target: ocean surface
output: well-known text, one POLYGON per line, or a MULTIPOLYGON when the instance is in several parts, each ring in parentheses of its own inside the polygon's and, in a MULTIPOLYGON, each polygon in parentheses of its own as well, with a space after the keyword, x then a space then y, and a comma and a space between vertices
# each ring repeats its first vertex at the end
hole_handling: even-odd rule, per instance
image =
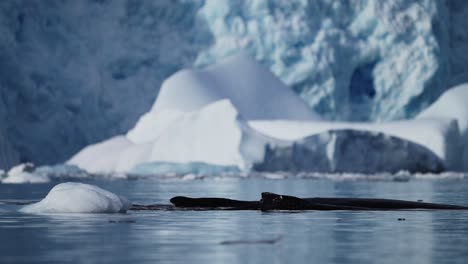
MULTIPOLYGON (((41 199, 58 181, 45 184, 0 185, 0 236, 0 263, 229 263, 445 263, 468 263, 468 211, 385 211, 371 212, 343 211, 271 212, 249 211, 130 211, 126 214, 87 214, 29 215, 15 212, 21 206, 12 204, 11 200, 29 201, 41 199)), ((91 180, 87 182, 124 196, 137 204, 168 203, 171 197, 179 195, 199 197, 215 196, 237 199, 255 200, 260 199, 260 193, 266 191, 305 197, 374 197, 468 205, 468 179, 449 179, 361 180, 300 179, 222 178, 159 180, 144 179, 138 180, 91 180)))

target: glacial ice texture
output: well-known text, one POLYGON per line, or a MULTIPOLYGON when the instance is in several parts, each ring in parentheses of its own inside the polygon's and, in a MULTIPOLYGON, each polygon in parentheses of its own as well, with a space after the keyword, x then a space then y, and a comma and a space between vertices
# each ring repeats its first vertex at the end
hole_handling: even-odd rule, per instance
POLYGON ((30 205, 27 205, 20 209, 20 212, 26 213, 39 214, 64 213, 125 213, 131 205, 129 201, 125 197, 121 197, 113 193, 93 185, 80 183, 66 182, 54 186, 45 198, 38 202, 30 205))
POLYGON ((106 1, 7 0, 0 3, 0 138, 5 138, 0 145, 11 160, 0 164, 5 169, 21 161, 32 161, 37 164, 62 162, 84 146, 124 132, 133 126, 140 115, 149 110, 157 95, 162 80, 182 68, 208 65, 244 48, 271 70, 305 100, 309 106, 326 118, 337 120, 389 120, 411 117, 430 104, 448 87, 468 80, 466 66, 468 34, 466 30, 468 7, 468 1, 434 0, 409 1, 403 0, 382 1, 364 0, 337 1, 333 0, 245 1, 216 0, 106 1))
POLYGON ((2 134, 10 141, 18 152, 20 161, 32 161, 37 164, 62 162, 86 145, 126 131, 133 126, 139 116, 150 108, 155 99, 162 80, 179 69, 191 66, 199 50, 210 42, 210 35, 205 32, 195 16, 200 3, 184 1, 66 1, 8 0, 0 2, 0 121, 0 139, 2 134))
POLYGON ((299 172, 303 171, 322 172, 341 172, 364 173, 386 172, 395 173, 402 170, 413 172, 440 172, 446 169, 442 161, 428 149, 415 143, 380 133, 345 129, 343 130, 332 130, 319 134, 310 136, 289 146, 272 148, 268 147, 263 162, 257 164, 253 168, 258 171, 278 171, 299 172))

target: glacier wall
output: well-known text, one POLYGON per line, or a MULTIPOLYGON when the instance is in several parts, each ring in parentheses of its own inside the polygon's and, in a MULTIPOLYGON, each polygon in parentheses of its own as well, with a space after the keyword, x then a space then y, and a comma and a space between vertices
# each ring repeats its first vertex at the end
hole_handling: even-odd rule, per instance
POLYGON ((294 89, 318 112, 331 119, 342 120, 383 120, 405 118, 413 115, 428 103, 437 98, 445 88, 447 73, 446 25, 447 17, 445 6, 439 1, 409 1, 405 0, 383 1, 278 1, 274 2, 258 1, 250 1, 208 0, 200 11, 201 15, 206 18, 216 41, 209 49, 201 53, 197 60, 198 64, 208 64, 220 57, 242 47, 250 50, 275 73, 294 89))
POLYGON ((64 161, 82 147, 128 130, 134 125, 140 115, 149 110, 157 95, 162 81, 177 70, 194 66, 203 67, 221 59, 241 49, 246 50, 268 67, 307 102, 309 106, 329 120, 391 120, 412 117, 431 103, 446 89, 453 85, 468 81, 468 71, 464 67, 468 52, 468 34, 466 30, 468 10, 468 2, 453 0, 384 1, 362 0, 335 1, 331 0, 301 0, 279 1, 245 0, 165 0, 157 1, 105 0, 61 1, 55 0, 0 0, 0 129, 3 138, 8 139, 8 153, 15 153, 11 160, 32 161, 40 164, 64 161))
POLYGON ((140 115, 148 110, 156 97, 162 80, 181 68, 191 66, 199 50, 211 42, 209 32, 204 30, 195 14, 201 3, 182 1, 103 1, 8 0, 0 2, 0 115, 2 119, 0 126, 20 154, 20 160, 38 163, 49 163, 62 162, 86 145, 125 131, 132 127, 140 115))

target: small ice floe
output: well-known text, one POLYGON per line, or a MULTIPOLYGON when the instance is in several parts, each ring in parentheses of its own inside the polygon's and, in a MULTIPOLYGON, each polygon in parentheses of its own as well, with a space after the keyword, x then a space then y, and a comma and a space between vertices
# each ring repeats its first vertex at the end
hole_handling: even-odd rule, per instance
POLYGON ((30 163, 22 163, 10 169, 7 174, 6 178, 1 179, 1 183, 10 183, 14 184, 29 183, 45 183, 50 181, 50 178, 46 175, 38 174, 34 173, 35 169, 34 164, 30 163))
POLYGON ((46 197, 42 200, 33 204, 25 206, 19 210, 20 212, 27 213, 109 213, 125 213, 130 206, 130 202, 125 198, 93 185, 69 182, 59 184, 52 188, 46 197))

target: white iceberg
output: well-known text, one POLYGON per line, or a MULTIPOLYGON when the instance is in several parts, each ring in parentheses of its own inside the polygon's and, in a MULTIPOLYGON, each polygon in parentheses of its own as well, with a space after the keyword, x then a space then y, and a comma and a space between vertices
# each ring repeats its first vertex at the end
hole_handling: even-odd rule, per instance
POLYGON ((132 167, 131 161, 123 162, 119 162, 121 156, 124 150, 129 149, 135 145, 124 136, 116 136, 104 141, 86 147, 71 158, 67 163, 69 165, 75 165, 92 173, 103 173, 117 171, 121 170, 118 168, 129 169, 132 167))
POLYGON ((27 213, 101 213, 125 213, 129 208, 131 204, 127 199, 93 185, 78 183, 73 183, 69 182, 59 184, 52 188, 46 197, 40 201, 31 205, 27 205, 20 209, 20 212, 27 213))
POLYGON ((320 120, 321 118, 307 106, 305 102, 264 67, 246 54, 241 52, 203 70, 182 70, 168 78, 162 85, 158 96, 151 110, 142 116, 134 127, 128 131, 127 136, 130 140, 136 143, 147 142, 156 138, 181 116, 181 113, 194 112, 216 101, 229 99, 236 110, 245 120, 280 120, 284 119, 291 120, 320 120))
MULTIPOLYGON (((198 111, 185 113, 181 111, 165 129, 160 131, 155 138, 150 141, 146 140, 140 143, 135 143, 123 136, 118 136, 97 144, 86 147, 66 163, 76 165, 90 172, 100 173, 111 172, 127 172, 141 164, 159 162, 168 162, 186 164, 199 162, 215 166, 227 167, 234 166, 242 170, 247 170, 255 163, 263 159, 265 143, 272 140, 251 129, 238 113, 235 107, 227 100, 220 100, 204 107, 198 111)), ((169 110, 156 113, 164 116, 169 110)))
POLYGON ((216 173, 236 167, 240 171, 249 171, 253 168, 266 171, 294 168, 293 170, 363 172, 410 170, 434 172, 457 169, 459 164, 460 134, 456 120, 449 118, 420 119, 382 123, 354 123, 322 121, 319 116, 307 108, 300 98, 292 92, 259 64, 241 53, 221 63, 200 71, 184 70, 166 80, 154 105, 125 136, 118 136, 85 148, 69 160, 67 164, 73 164, 90 172, 135 172, 139 174, 158 174, 162 172, 185 172, 189 169, 216 173))
POLYGON ((23 163, 16 166, 11 169, 6 173, 0 171, 0 182, 9 184, 13 183, 17 184, 28 183, 45 183, 56 179, 60 180, 69 179, 80 179, 89 178, 94 176, 74 165, 60 164, 49 166, 48 165, 36 167, 31 163, 23 163))
POLYGON ((203 70, 182 70, 173 75, 163 82, 160 91, 151 111, 156 112, 168 109, 186 112, 195 111, 213 102, 224 99, 229 99, 242 116, 247 120, 281 119, 298 120, 317 120, 321 118, 311 110, 304 101, 265 67, 243 52, 241 52, 203 70))
POLYGON ((32 163, 22 163, 10 169, 7 174, 7 177, 1 180, 2 183, 11 184, 34 183, 45 183, 50 181, 50 179, 47 175, 43 175, 34 173, 35 168, 32 163))
MULTIPOLYGON (((164 130, 157 130, 158 134, 154 139, 150 139, 151 130, 143 131, 148 135, 142 143, 133 143, 121 136, 87 148, 68 161, 90 171, 104 170, 130 173, 140 175, 176 173, 217 174, 229 172, 254 170, 263 171, 311 171, 334 172, 396 172, 402 170, 422 172, 436 172, 457 169, 459 148, 459 133, 457 123, 454 119, 424 119, 379 123, 356 123, 313 121, 267 120, 245 122, 229 100, 221 100, 203 107, 200 111, 170 115, 173 119, 164 130), (130 149, 142 149, 147 148, 144 155, 128 155, 130 149), (114 147, 107 146, 115 141, 114 147), (111 148, 113 153, 106 154, 111 148)), ((155 113, 157 121, 157 114, 165 114, 168 110, 155 113)))
POLYGON ((460 135, 461 136, 460 145, 460 152, 456 154, 461 157, 461 161, 460 168, 468 172, 468 84, 463 84, 450 89, 440 96, 438 100, 431 105, 417 116, 418 119, 452 119, 457 121, 460 135))

